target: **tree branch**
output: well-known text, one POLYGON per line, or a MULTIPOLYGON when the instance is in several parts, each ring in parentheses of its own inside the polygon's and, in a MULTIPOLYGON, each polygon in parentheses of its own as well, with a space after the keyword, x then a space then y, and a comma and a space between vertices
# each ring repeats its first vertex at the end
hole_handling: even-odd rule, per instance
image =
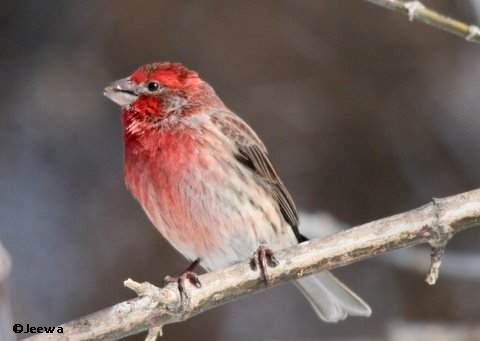
MULTIPOLYGON (((480 273, 478 270, 478 264, 480 264, 480 248, 477 252, 473 251, 472 252, 450 251, 442 257, 442 277, 449 277, 449 279, 455 279, 470 281, 480 281, 480 273)), ((348 224, 343 222, 326 212, 319 211, 310 213, 300 211, 301 231, 303 235, 310 239, 315 239, 324 238, 349 228, 348 224)), ((400 269, 423 274, 429 269, 430 265, 429 249, 423 247, 400 250, 374 259, 380 262, 400 269)))
MULTIPOLYGON (((435 251, 429 276, 432 285, 438 275, 439 255, 453 235, 468 228, 480 225, 480 189, 443 199, 435 199, 429 204, 408 212, 368 223, 336 234, 323 239, 310 241, 276 253, 279 263, 277 267, 269 269, 269 282, 274 285, 321 271, 337 268, 394 250, 424 243, 430 244, 435 251)), ((161 327, 168 324, 183 321, 193 316, 238 298, 261 290, 265 288, 258 272, 250 270, 249 262, 243 262, 220 271, 204 274, 200 278, 203 287, 198 289, 187 284, 188 299, 184 300, 184 309, 181 309, 179 294, 174 285, 158 288, 148 283, 138 283, 131 280, 126 280, 125 285, 134 290, 140 296, 62 325, 64 333, 55 335, 39 334, 28 340, 60 340, 64 339, 81 340, 103 339, 112 340, 150 329, 149 338, 153 341, 157 334, 161 334, 161 327)))
POLYGON ((11 260, 10 256, 6 250, 0 242, 0 340, 11 341, 17 340, 16 339, 12 332, 12 316, 11 312, 9 291, 8 284, 8 279, 11 268, 11 260))
POLYGON ((410 21, 416 20, 461 37, 471 42, 480 43, 480 28, 475 25, 470 25, 455 19, 448 17, 428 8, 419 1, 384 0, 366 0, 366 1, 397 12, 402 13, 408 17, 410 21))

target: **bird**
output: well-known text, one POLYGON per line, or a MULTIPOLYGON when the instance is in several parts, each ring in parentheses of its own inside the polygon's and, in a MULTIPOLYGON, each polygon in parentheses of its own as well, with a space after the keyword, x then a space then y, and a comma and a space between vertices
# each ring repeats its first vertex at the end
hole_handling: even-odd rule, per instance
MULTIPOLYGON (((167 277, 167 281, 178 281, 180 291, 185 291, 182 284, 186 279, 199 288, 201 284, 194 270, 199 265, 207 271, 215 271, 251 258, 253 269, 256 263, 266 281, 267 266, 276 266, 275 252, 308 240, 301 232, 297 210, 292 197, 271 162, 266 146, 250 126, 224 104, 213 88, 194 71, 179 63, 156 62, 140 66, 130 76, 117 80, 105 88, 104 95, 121 107, 124 147, 124 175, 126 185, 155 227, 171 245, 192 263, 179 277, 167 277)), ((327 270, 295 280, 295 284, 307 299, 320 319, 326 322, 339 322, 349 315, 370 317, 371 309, 364 301, 327 270)))

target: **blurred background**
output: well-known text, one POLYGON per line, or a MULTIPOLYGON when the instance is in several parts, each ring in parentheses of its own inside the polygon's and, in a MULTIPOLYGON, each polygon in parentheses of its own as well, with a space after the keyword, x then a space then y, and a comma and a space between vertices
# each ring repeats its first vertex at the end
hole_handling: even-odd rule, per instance
MULTIPOLYGON (((135 296, 121 284, 127 277, 160 284, 165 275, 179 273, 188 263, 161 238, 123 185, 122 137, 119 108, 101 95, 105 84, 130 74, 138 65, 154 61, 179 61, 196 70, 211 83, 230 108, 247 120, 264 140, 279 171, 302 211, 310 212, 325 211, 351 226, 418 207, 431 199, 477 188, 480 181, 480 117, 479 113, 480 47, 362 1, 219 1, 30 1, 3 1, 0 16, 0 90, 0 240, 13 258, 10 285, 13 320, 34 325, 56 325, 135 296)), ((441 274, 438 285, 428 288, 423 273, 390 261, 372 259, 335 272, 371 305, 374 312, 370 319, 353 318, 336 325, 321 323, 299 293, 288 284, 214 310, 180 324, 165 327, 163 340, 310 340, 385 339, 395 325, 418 321, 440 324, 480 325, 479 258, 480 233, 474 230, 461 233, 450 245, 449 251, 472 270, 441 274)), ((480 0, 431 0, 423 3, 470 23, 480 22, 480 0)), ((142 334, 127 339, 142 340, 142 334)))

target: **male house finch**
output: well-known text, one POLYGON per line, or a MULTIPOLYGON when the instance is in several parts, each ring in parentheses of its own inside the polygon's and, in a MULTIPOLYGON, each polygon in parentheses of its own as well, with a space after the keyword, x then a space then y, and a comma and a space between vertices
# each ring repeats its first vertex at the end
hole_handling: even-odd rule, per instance
MULTIPOLYGON (((225 106, 214 90, 193 71, 174 63, 154 63, 139 67, 130 77, 116 81, 105 89, 105 95, 122 107, 125 151, 125 180, 128 187, 139 202, 153 224, 177 250, 193 263, 178 281, 187 279, 199 287, 198 280, 192 270, 198 263, 209 272, 226 267, 256 254, 258 265, 264 274, 266 264, 274 265, 273 251, 291 246, 307 239, 299 232, 297 211, 291 197, 268 158, 267 149, 253 130, 239 117, 225 106)), ((297 280, 296 283, 321 319, 328 322, 336 322, 350 315, 369 316, 371 311, 368 305, 331 274, 326 271, 297 280)))

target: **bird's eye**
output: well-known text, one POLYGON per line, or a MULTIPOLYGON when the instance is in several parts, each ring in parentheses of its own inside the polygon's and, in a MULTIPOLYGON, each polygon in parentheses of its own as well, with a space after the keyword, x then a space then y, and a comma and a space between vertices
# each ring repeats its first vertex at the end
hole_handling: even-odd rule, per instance
POLYGON ((149 82, 147 86, 148 90, 152 92, 157 91, 159 88, 159 83, 155 82, 149 82))

